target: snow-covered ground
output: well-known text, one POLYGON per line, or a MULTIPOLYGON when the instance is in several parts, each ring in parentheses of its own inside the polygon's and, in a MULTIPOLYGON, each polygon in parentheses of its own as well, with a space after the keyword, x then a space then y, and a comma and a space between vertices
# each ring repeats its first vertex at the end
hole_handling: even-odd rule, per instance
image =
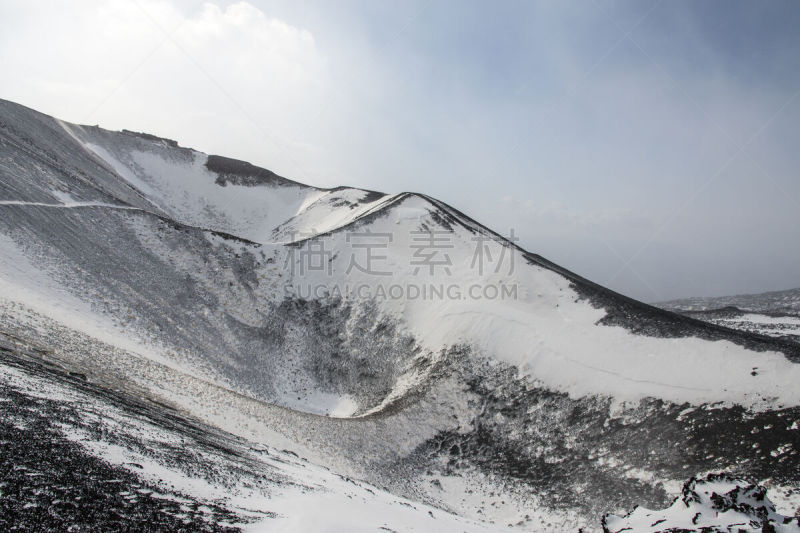
POLYGON ((0 230, 0 333, 15 351, 87 378, 95 396, 24 369, 3 373, 8 389, 31 399, 37 390, 53 391, 44 404, 68 403, 72 416, 56 425, 60 449, 76 443, 85 454, 135 476, 153 492, 170 493, 158 480, 168 479, 178 496, 244 519, 251 511, 266 521, 256 527, 307 530, 432 530, 568 530, 597 526, 602 513, 627 511, 638 502, 653 507, 668 505, 689 475, 721 471, 771 485, 791 503, 799 484, 800 350, 796 345, 698 322, 624 298, 521 249, 443 203, 418 193, 385 194, 348 188, 321 189, 299 184, 243 162, 207 155, 152 136, 71 125, 0 100, 0 230), (237 450, 235 460, 198 452, 186 465, 146 449, 174 450, 187 427, 163 429, 164 412, 186 418, 237 450), (102 390, 150 401, 142 418, 106 404, 102 390), (264 469, 274 476, 261 488, 252 469, 264 469))
POLYGON ((211 228, 260 243, 292 241, 308 235, 326 232, 346 224, 383 201, 383 196, 361 190, 347 188, 327 190, 310 187, 275 176, 272 181, 241 184, 232 179, 229 184, 225 177, 209 168, 209 156, 192 150, 180 149, 163 142, 140 139, 117 135, 96 128, 91 129, 60 122, 61 126, 89 152, 106 164, 144 196, 150 204, 179 222, 198 227, 211 228))
MULTIPOLYGON (((501 529, 467 520, 428 505, 414 502, 317 466, 289 451, 256 445, 164 412, 153 418, 150 413, 164 408, 123 394, 104 395, 76 379, 67 380, 65 373, 48 369, 4 352, 0 358, 0 402, 26 408, 0 411, 0 425, 11 424, 22 434, 51 431, 53 440, 78 445, 71 453, 93 456, 116 471, 131 474, 139 481, 131 488, 128 476, 106 480, 107 488, 125 497, 145 498, 159 507, 157 513, 172 517, 178 525, 200 530, 222 526, 242 527, 246 531, 366 531, 393 530, 398 531, 487 532, 501 529), (201 516, 201 521, 189 521, 192 509, 201 516), (42 418, 49 422, 42 430, 42 418)), ((16 501, 16 497, 28 489, 25 483, 14 482, 13 490, 8 490, 9 478, 2 484, 0 524, 15 526, 4 521, 14 513, 36 515, 36 506, 46 513, 48 506, 58 505, 56 498, 45 496, 32 506, 30 501, 16 501)), ((140 529, 149 525, 139 521, 135 507, 118 512, 116 527, 140 529)), ((17 463, 13 467, 28 477, 53 475, 53 471, 36 471, 42 465, 17 463)), ((68 487, 68 496, 80 501, 81 486, 68 487)))
POLYGON ((800 316, 773 316, 755 313, 746 313, 739 317, 720 318, 714 321, 725 326, 761 334, 778 337, 790 336, 800 338, 800 316))
POLYGON ((620 533, 624 531, 649 532, 681 531, 752 532, 772 531, 778 533, 792 533, 800 531, 800 524, 797 517, 787 516, 778 513, 763 488, 757 487, 742 480, 717 475, 699 480, 692 480, 686 484, 680 497, 668 508, 660 511, 638 508, 623 517, 611 515, 604 518, 604 530, 610 533, 620 533))

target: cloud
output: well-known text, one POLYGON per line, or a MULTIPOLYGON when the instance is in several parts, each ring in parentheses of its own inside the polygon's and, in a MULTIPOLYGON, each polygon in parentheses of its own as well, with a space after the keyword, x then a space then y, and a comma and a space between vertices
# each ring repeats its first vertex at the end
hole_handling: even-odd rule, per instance
POLYGON ((222 60, 210 66, 226 78, 243 75, 250 85, 263 86, 258 82, 272 81, 273 88, 290 93, 299 85, 313 83, 321 65, 321 59, 312 34, 307 30, 293 26, 282 20, 268 17, 261 11, 247 2, 238 2, 223 9, 212 3, 206 3, 199 14, 192 18, 186 18, 173 38, 191 53, 193 57, 202 58, 213 57, 222 60))
POLYGON ((298 133, 300 127, 308 127, 325 97, 326 65, 310 31, 268 15, 246 1, 223 6, 209 2, 183 12, 176 3, 164 0, 104 1, 85 2, 81 9, 55 4, 48 10, 36 7, 14 27, 4 28, 15 45, 0 47, 0 62, 9 66, 2 78, 4 96, 73 122, 101 122, 104 127, 145 130, 179 139, 183 144, 241 157, 260 154, 259 161, 270 161, 273 168, 296 177, 307 177, 317 148, 298 133), (33 37, 46 30, 46 41, 33 37))

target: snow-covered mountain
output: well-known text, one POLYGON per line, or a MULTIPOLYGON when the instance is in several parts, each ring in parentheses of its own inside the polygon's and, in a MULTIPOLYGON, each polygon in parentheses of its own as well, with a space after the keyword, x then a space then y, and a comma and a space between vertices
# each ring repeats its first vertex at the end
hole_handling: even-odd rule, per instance
MULTIPOLYGON (((335 509, 347 500, 358 527, 424 531, 434 528, 548 530, 596 528, 605 513, 625 514, 632 506, 667 507, 688 477, 717 471, 765 485, 783 514, 793 515, 800 501, 800 364, 800 346, 792 342, 738 331, 653 307, 616 294, 519 247, 442 202, 417 193, 386 194, 350 188, 321 189, 300 184, 244 162, 198 152, 151 135, 69 124, 6 101, 0 101, 0 338, 6 339, 5 382, 20 398, 54 377, 13 361, 38 359, 85 378, 91 386, 151 403, 225 437, 226 449, 251 446, 266 453, 236 452, 251 472, 276 467, 283 484, 267 479, 261 495, 232 511, 231 500, 251 489, 239 484, 217 492, 201 489, 203 500, 224 510, 208 513, 209 524, 221 524, 223 513, 257 507, 265 524, 308 519, 308 506, 335 509), (385 523, 364 509, 383 504, 392 518, 385 523)), ((130 437, 109 452, 112 429, 89 435, 78 418, 104 418, 101 406, 50 429, 84 444, 84 452, 125 470, 125 454, 143 454, 130 437)), ((139 435, 163 432, 182 440, 186 429, 145 422, 139 435)), ((192 475, 180 498, 219 477, 192 475)), ((179 469, 206 464, 200 445, 179 469)), ((121 414, 107 427, 131 432, 121 414)), ((147 489, 172 494, 151 477, 147 489)), ((41 402, 58 401, 61 393, 46 395, 41 402)))

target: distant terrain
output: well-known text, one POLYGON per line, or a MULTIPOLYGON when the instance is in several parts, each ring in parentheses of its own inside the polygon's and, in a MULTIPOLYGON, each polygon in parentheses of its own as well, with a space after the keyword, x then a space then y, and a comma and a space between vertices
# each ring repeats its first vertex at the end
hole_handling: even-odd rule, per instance
POLYGON ((712 323, 748 332, 775 337, 800 344, 800 288, 778 291, 754 294, 707 298, 696 297, 669 301, 655 304, 659 307, 712 323))

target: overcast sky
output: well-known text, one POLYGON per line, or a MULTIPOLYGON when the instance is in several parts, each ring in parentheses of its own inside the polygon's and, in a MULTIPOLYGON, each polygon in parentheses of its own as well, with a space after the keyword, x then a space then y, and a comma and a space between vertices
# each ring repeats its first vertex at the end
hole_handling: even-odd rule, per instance
POLYGON ((555 1, 326 1, 312 2, 152 0, 0 1, 0 96, 70 121, 151 132, 204 151, 248 160, 292 179, 319 186, 349 185, 389 192, 416 191, 434 195, 506 235, 512 228, 523 246, 597 282, 645 301, 785 289, 800 286, 800 7, 797 1, 555 1))

